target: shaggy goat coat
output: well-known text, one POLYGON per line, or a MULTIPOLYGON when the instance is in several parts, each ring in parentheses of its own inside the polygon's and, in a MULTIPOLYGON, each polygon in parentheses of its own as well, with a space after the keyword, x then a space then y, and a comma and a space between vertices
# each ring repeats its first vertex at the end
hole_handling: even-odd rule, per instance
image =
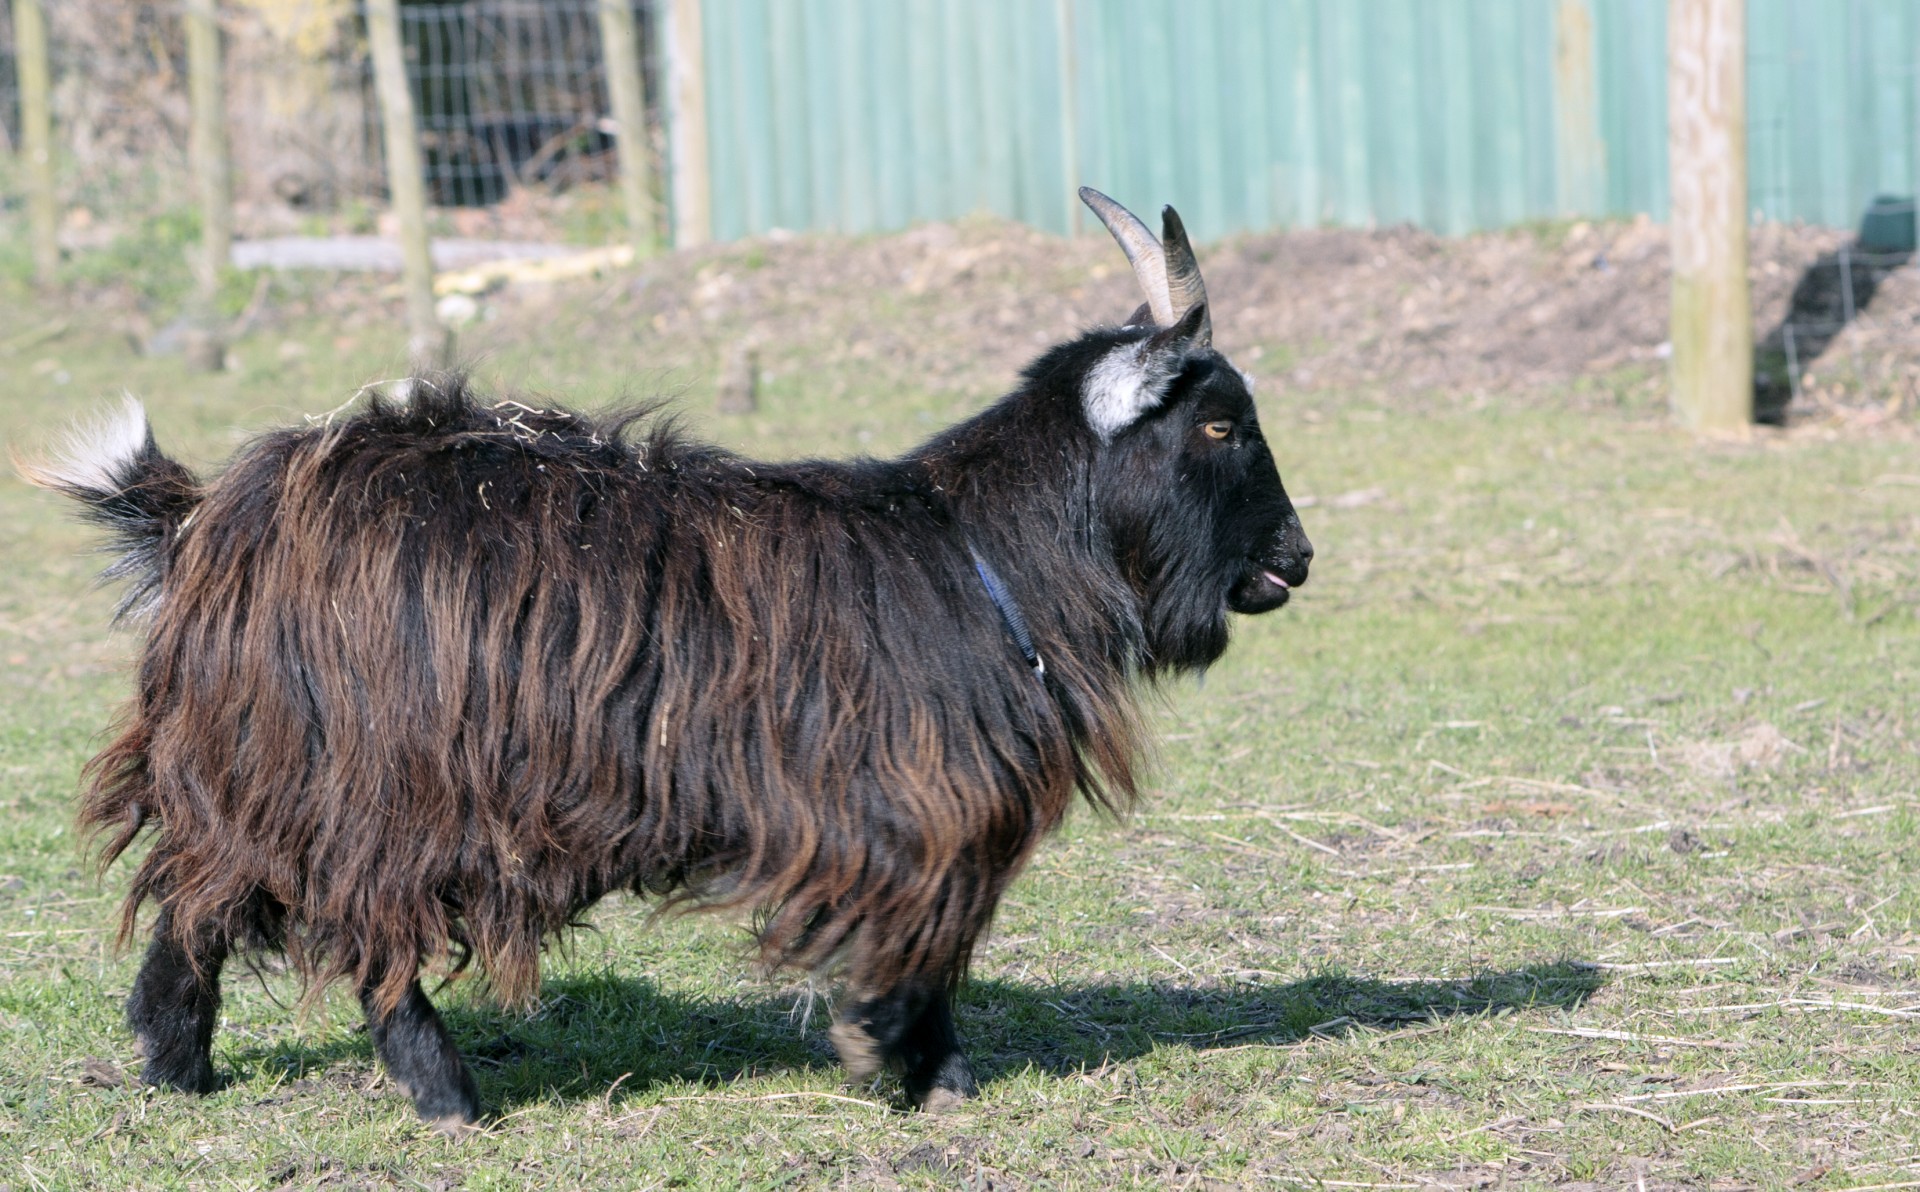
POLYGON ((1142 741, 1131 691, 1137 680, 1209 664, 1226 648, 1228 615, 1280 608, 1312 557, 1264 440, 1245 378, 1212 349, 1203 284, 1178 215, 1163 212, 1164 244, 1118 204, 1086 192, 1131 259, 1149 303, 1129 326, 1092 331, 1041 356, 1012 395, 898 460, 762 464, 687 440, 646 411, 601 418, 476 397, 459 377, 428 377, 344 420, 264 435, 205 485, 158 451, 139 406, 62 462, 27 470, 31 480, 74 496, 117 537, 117 574, 149 627, 135 692, 116 740, 92 762, 82 821, 107 835, 106 860, 154 830, 124 907, 123 933, 149 898, 161 909, 127 1008, 150 1083, 208 1092, 221 966, 234 947, 284 951, 313 992, 342 977, 359 991, 381 1059, 424 1117, 457 1131, 479 1119, 479 1091, 417 979, 425 961, 476 962, 507 1003, 536 995, 542 944, 603 895, 624 887, 674 905, 751 907, 767 963, 844 973, 849 991, 830 1034, 856 1076, 889 1064, 916 1105, 952 1104, 978 1090, 952 1021, 951 994, 1006 885, 1078 794, 1116 808, 1133 800, 1142 741))
POLYGON ((1132 597, 1086 521, 1091 475, 1056 467, 1051 484, 1009 484, 1062 428, 1015 427, 985 416, 901 463, 760 465, 687 441, 658 421, 627 442, 633 422, 477 401, 456 378, 418 381, 406 405, 379 401, 349 420, 262 437, 205 489, 146 443, 97 515, 124 534, 138 604, 152 611, 136 697, 117 740, 94 761, 83 821, 111 833, 108 861, 154 820, 160 830, 125 903, 126 930, 142 900, 159 896, 176 925, 285 948, 314 987, 345 976, 392 1006, 449 939, 473 956, 506 1002, 534 996, 542 941, 605 893, 620 888, 761 910, 765 959, 814 969, 835 958, 875 989, 921 974, 956 975, 1006 883, 1079 789, 1100 800, 1130 800, 1140 741, 1125 679, 1143 638, 1132 597), (1047 675, 1037 683, 980 584, 969 549, 994 560, 1031 624, 1047 675))

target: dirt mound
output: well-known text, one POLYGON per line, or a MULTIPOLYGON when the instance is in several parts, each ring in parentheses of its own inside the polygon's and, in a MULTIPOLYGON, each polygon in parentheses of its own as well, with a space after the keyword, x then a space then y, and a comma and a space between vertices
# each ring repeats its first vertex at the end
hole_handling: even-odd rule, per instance
MULTIPOLYGON (((1564 400, 1569 386, 1603 399, 1658 405, 1664 391, 1669 277, 1666 230, 1643 219, 1630 222, 1555 224, 1452 239, 1412 229, 1325 229, 1246 235, 1201 248, 1219 343, 1271 393, 1362 395, 1380 404, 1498 393, 1564 400)), ((592 325, 595 342, 690 381, 694 398, 748 345, 768 370, 857 369, 883 380, 976 401, 1003 388, 1037 350, 1089 325, 1123 318, 1139 301, 1130 271, 1104 234, 1062 239, 1000 220, 975 218, 882 236, 784 235, 661 255, 635 271, 578 288, 515 285, 485 296, 473 313, 493 320, 484 337, 488 345, 546 337, 556 316, 592 325)), ((1845 231, 1765 223, 1753 230, 1751 259, 1760 401, 1799 421, 1910 425, 1920 361, 1920 272, 1897 259, 1844 257, 1845 231)), ((314 317, 387 335, 400 314, 397 291, 386 278, 300 273, 304 280, 256 288, 241 329, 314 317)), ((97 314, 118 317, 136 341, 146 343, 160 318, 123 278, 71 296, 97 314)))
MULTIPOLYGON (((1411 229, 1317 230, 1244 236, 1202 249, 1219 343, 1274 391, 1363 391, 1374 395, 1559 390, 1583 378, 1654 387, 1664 384, 1669 284, 1665 228, 1644 221, 1565 225, 1447 239, 1411 229)), ((1041 347, 1087 324, 1121 318, 1137 301, 1130 273, 1105 237, 1059 238, 985 219, 926 225, 885 238, 777 237, 665 257, 646 266, 621 303, 669 340, 708 343, 711 358, 742 338, 805 363, 857 360, 936 389, 992 391, 1041 347)), ((1754 229, 1751 273, 1762 374, 1779 352, 1787 309, 1827 330, 1799 332, 1797 362, 1804 376, 1793 416, 1884 417, 1904 407, 1920 361, 1920 273, 1853 262, 1857 316, 1837 335, 1838 286, 1817 284, 1849 237, 1831 229, 1769 224, 1754 229)))

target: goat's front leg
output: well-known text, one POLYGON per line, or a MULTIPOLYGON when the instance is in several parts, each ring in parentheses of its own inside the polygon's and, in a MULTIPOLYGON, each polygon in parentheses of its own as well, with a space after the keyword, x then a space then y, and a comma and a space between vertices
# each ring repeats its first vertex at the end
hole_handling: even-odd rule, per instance
POLYGON ((951 1109, 977 1094, 978 1086, 955 1029, 951 1009, 951 996, 944 982, 933 986, 915 981, 878 996, 856 998, 838 1017, 829 1034, 845 1066, 856 1080, 870 1077, 883 1066, 899 1075, 907 1097, 914 1106, 934 1113, 951 1109))
POLYGON ((475 1083, 437 1012, 415 980, 392 1012, 381 1012, 370 986, 361 995, 376 1051, 396 1084, 413 1102, 420 1117, 441 1133, 457 1138, 479 1123, 480 1105, 475 1083))
POLYGON ((953 1020, 950 994, 943 989, 932 996, 903 1039, 899 1051, 903 1086, 912 1103, 928 1112, 940 1112, 955 1108, 978 1093, 978 1086, 971 1066, 963 1051, 953 1020))

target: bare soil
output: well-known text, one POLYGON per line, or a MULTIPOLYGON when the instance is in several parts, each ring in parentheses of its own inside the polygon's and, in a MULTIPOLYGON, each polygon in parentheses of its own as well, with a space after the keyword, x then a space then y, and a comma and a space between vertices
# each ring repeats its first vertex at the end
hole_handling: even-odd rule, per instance
MULTIPOLYGON (((1449 239, 1412 229, 1298 231, 1245 236, 1202 248, 1218 342, 1275 393, 1358 393, 1381 399, 1502 393, 1546 396, 1586 380, 1659 392, 1664 386, 1669 278, 1665 228, 1641 222, 1558 225, 1449 239)), ((741 338, 803 363, 858 359, 935 389, 992 392, 1041 347, 1088 323, 1121 319, 1138 301, 1130 274, 1109 241, 1096 235, 1064 240, 997 220, 925 225, 886 237, 779 236, 662 257, 606 302, 677 345, 705 344, 711 370, 741 338)), ((1850 261, 1857 316, 1836 335, 1843 304, 1836 254, 1851 235, 1831 229, 1766 223, 1753 229, 1751 265, 1762 404, 1785 405, 1790 396, 1779 328, 1792 305, 1802 381, 1786 420, 1870 425, 1910 421, 1920 369, 1920 271, 1850 261)), ((510 309, 529 298, 507 290, 491 300, 510 309)))
MULTIPOLYGON (((1260 380, 1264 396, 1308 395, 1388 404, 1504 396, 1566 401, 1570 389, 1600 400, 1664 401, 1669 276, 1665 228, 1645 221, 1554 224, 1448 239, 1410 228, 1308 230, 1239 236, 1200 250, 1215 308, 1216 341, 1260 380)), ((885 381, 972 400, 1002 390, 1037 351, 1086 325, 1122 319, 1139 301, 1129 270, 1103 234, 1064 239, 984 216, 882 236, 780 235, 662 255, 632 272, 577 285, 509 284, 483 297, 463 343, 486 349, 546 335, 550 319, 603 321, 604 341, 648 371, 674 375, 696 401, 746 348, 773 374, 857 364, 885 381)), ((1920 369, 1920 271, 1897 260, 1838 257, 1851 233, 1801 225, 1763 224, 1753 228, 1751 258, 1759 406, 1788 424, 1913 429, 1920 369), (1790 345, 1782 327, 1791 309, 1796 330, 1790 345)), ((234 334, 321 317, 364 344, 400 338, 399 291, 386 276, 305 273, 260 276, 234 334)), ((143 346, 177 312, 153 309, 127 285, 110 279, 72 297, 93 318, 111 321, 143 346)), ((552 239, 553 224, 534 213, 495 227, 476 213, 442 212, 437 223, 468 236, 552 239)))

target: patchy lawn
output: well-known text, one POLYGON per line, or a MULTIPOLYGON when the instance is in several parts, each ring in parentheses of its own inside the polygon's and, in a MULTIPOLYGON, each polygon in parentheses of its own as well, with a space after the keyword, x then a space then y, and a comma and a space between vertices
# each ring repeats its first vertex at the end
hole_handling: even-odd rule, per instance
MULTIPOLYGON (((230 1084, 204 1101, 142 1091, 120 1011, 137 959, 110 947, 124 867, 96 881, 69 827, 77 774, 125 692, 132 637, 105 627, 112 595, 91 588, 93 539, 52 499, 0 477, 0 1180, 14 1187, 1027 1186, 1887 1186, 1920 1179, 1920 793, 1920 456, 1909 420, 1701 446, 1665 426, 1646 372, 1608 372, 1528 395, 1284 385, 1292 360, 1328 349, 1222 318, 1222 346, 1258 342, 1264 423, 1318 550, 1313 580, 1282 613, 1240 624, 1235 647, 1204 683, 1172 686, 1156 706, 1162 753, 1155 794, 1127 824, 1078 813, 1012 890, 958 1012, 985 1085, 979 1102, 942 1118, 898 1113, 890 1087, 846 1087, 805 984, 753 975, 738 924, 702 917, 649 926, 645 904, 617 897, 549 965, 545 1000, 531 1016, 501 1014, 468 984, 441 999, 498 1121, 463 1145, 432 1136, 380 1074, 348 996, 299 1021, 293 986, 272 972, 232 976, 214 1060, 230 1084)), ((652 265, 635 278, 497 301, 497 319, 468 332, 481 379, 600 405, 623 393, 677 392, 704 431, 751 454, 892 452, 993 397, 978 359, 1017 360, 1041 339, 1131 305, 1057 270, 1011 325, 999 283, 969 282, 967 310, 940 313, 942 274, 822 300, 809 319, 727 299, 830 254, 804 245, 783 255, 750 245, 652 265), (767 373, 758 415, 707 415, 719 348, 750 337, 767 373)), ((365 382, 397 374, 372 291, 359 319, 266 318, 234 349, 239 371, 196 378, 71 315, 1 344, 0 438, 19 449, 127 386, 146 396, 163 445, 211 465, 245 432, 337 407, 365 382)), ((906 236, 872 249, 918 260, 906 236)), ((1237 294, 1209 274, 1224 311, 1237 294)))

